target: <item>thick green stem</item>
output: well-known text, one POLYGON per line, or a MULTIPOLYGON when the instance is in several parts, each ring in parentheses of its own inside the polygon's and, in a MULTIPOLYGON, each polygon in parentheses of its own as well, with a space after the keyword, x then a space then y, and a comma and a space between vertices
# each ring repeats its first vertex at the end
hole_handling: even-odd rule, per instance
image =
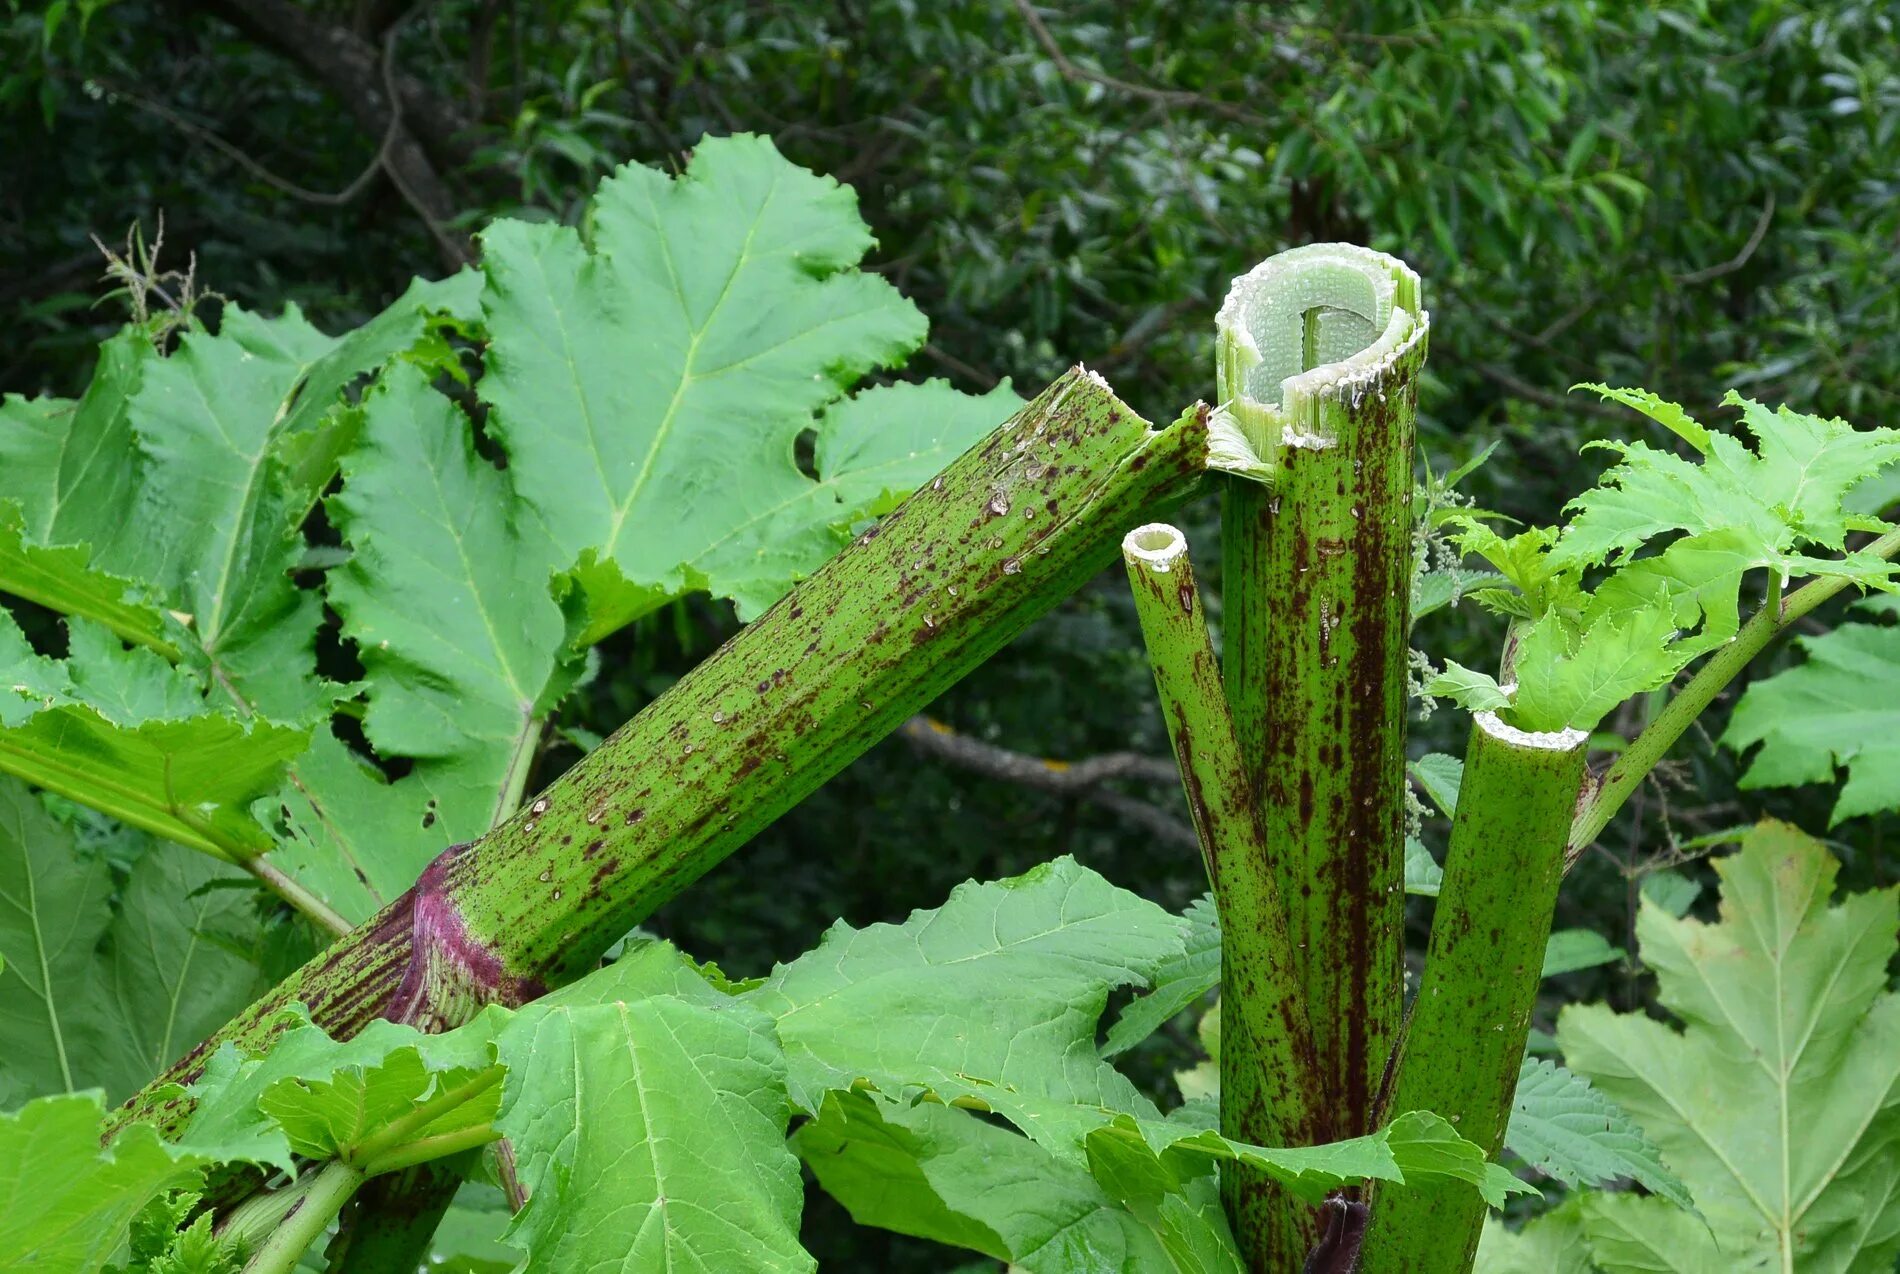
MULTIPOLYGON (((1846 577, 1821 577, 1764 606, 1740 630, 1734 638, 1715 653, 1614 762, 1577 811, 1568 839, 1568 857, 1572 862, 1586 851, 1626 800, 1687 729, 1747 665, 1790 626, 1850 585, 1846 577)), ((1900 551, 1900 530, 1879 537, 1859 551, 1888 560, 1900 551)))
POLYGON ((270 1234, 244 1267, 246 1274, 293 1274, 304 1252, 320 1237, 365 1179, 363 1171, 344 1163, 333 1161, 318 1171, 299 1203, 270 1234))
POLYGON ((186 1108, 160 1099, 161 1085, 192 1082, 222 1042, 258 1050, 281 1028, 280 1010, 301 1001, 329 1032, 346 1038, 379 1016, 433 1029, 458 1024, 488 1001, 522 1001, 593 969, 607 947, 1112 561, 1120 537, 1145 511, 1193 491, 1207 461, 1207 412, 1191 411, 1166 429, 1154 430, 1119 401, 1099 377, 1077 368, 810 577, 480 843, 446 850, 409 892, 283 982, 130 1102, 119 1117, 174 1125, 186 1108))
MULTIPOLYGON (((1327 1119, 1301 979, 1288 931, 1286 907, 1268 857, 1253 789, 1236 742, 1219 669, 1190 564, 1186 539, 1172 525, 1152 524, 1130 532, 1122 545, 1141 629, 1213 892, 1222 930, 1223 1033, 1221 1091, 1224 1132, 1274 1146, 1309 1144, 1318 1137, 1327 1119)), ((1292 1225, 1259 1241, 1285 1269, 1301 1263, 1312 1243, 1305 1225, 1292 1225)), ((1258 1171, 1231 1163, 1223 1166, 1223 1186, 1236 1208, 1266 1180, 1258 1171)))
MULTIPOLYGON (((1466 1138, 1494 1157, 1500 1148, 1524 1049, 1564 863, 1564 845, 1584 773, 1587 735, 1580 731, 1533 735, 1504 724, 1488 712, 1475 717, 1423 976, 1404 1031, 1386 1111, 1430 1110, 1443 1116, 1466 1138)), ((1460 1183, 1382 1187, 1376 1195, 1361 1268, 1367 1274, 1427 1274, 1469 1270, 1486 1208, 1476 1188, 1460 1183)))
MULTIPOLYGON (((1257 787, 1267 848, 1289 916, 1326 1097, 1325 1140, 1371 1132, 1372 1107, 1398 1027, 1402 998, 1403 774, 1410 590, 1414 432, 1417 378, 1425 357, 1428 323, 1416 274, 1393 257, 1344 245, 1317 245, 1278 255, 1235 283, 1220 314, 1217 366, 1223 409, 1216 418, 1215 462, 1241 474, 1228 489, 1223 531, 1227 692, 1243 757, 1257 787), (1236 452, 1251 463, 1226 464, 1236 452)), ((1232 1219, 1254 1269, 1276 1268, 1255 1241, 1297 1222, 1318 1239, 1314 1216, 1281 1193, 1263 1189, 1232 1219)))
POLYGON ((340 1219, 339 1231, 326 1250, 327 1274, 384 1274, 388 1271, 426 1269, 433 1238, 460 1185, 479 1160, 476 1151, 438 1159, 372 1178, 360 1189, 340 1219))

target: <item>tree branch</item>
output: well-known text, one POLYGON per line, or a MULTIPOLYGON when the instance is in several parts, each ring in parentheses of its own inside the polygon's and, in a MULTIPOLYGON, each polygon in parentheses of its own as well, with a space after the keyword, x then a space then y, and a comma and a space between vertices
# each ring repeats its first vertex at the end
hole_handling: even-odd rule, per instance
MULTIPOLYGON (((472 154, 468 139, 472 122, 420 81, 395 71, 392 59, 379 55, 378 47, 346 27, 326 24, 289 0, 173 0, 177 5, 214 14, 245 36, 295 61, 346 107, 366 134, 385 137, 379 164, 434 237, 445 265, 454 270, 474 259, 466 238, 448 227, 460 206, 438 168, 465 164, 472 154)), ((390 50, 401 19, 390 27, 383 46, 390 50)))
POLYGON ((1172 761, 1130 751, 1115 751, 1072 762, 1019 752, 975 739, 926 714, 910 717, 897 731, 920 754, 972 773, 1048 793, 1094 803, 1174 845, 1198 851, 1198 841, 1190 826, 1154 805, 1103 786, 1111 781, 1123 779, 1178 787, 1179 776, 1172 761))

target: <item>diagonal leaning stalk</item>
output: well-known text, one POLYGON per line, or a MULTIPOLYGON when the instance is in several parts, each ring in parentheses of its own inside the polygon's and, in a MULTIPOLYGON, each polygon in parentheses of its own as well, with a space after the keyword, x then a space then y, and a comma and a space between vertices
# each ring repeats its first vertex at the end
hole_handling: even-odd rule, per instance
MULTIPOLYGON (((1429 323, 1417 275, 1394 257, 1349 245, 1314 245, 1278 255, 1235 282, 1219 315, 1217 374, 1222 405, 1213 421, 1215 466, 1229 469, 1222 510, 1226 688, 1244 761, 1257 786, 1268 857, 1287 902, 1328 1111, 1322 1141, 1366 1134, 1402 1007, 1403 766, 1410 595, 1414 431, 1417 379, 1425 358, 1429 323)), ((1279 1255, 1255 1248, 1254 1236, 1281 1233, 1290 1219, 1318 1239, 1313 1215, 1258 1176, 1232 1220, 1253 1269, 1272 1269, 1279 1255)), ((1223 1131, 1251 1142, 1259 1130, 1241 1125, 1223 1131)))
MULTIPOLYGON (((1451 1121, 1459 1133, 1495 1158, 1502 1141, 1541 975, 1543 954, 1565 865, 1565 844, 1583 780, 1587 737, 1586 732, 1526 733, 1504 724, 1489 712, 1474 718, 1423 977, 1407 1022, 1395 1069, 1387 1110, 1429 1109, 1451 1121)), ((1475 1187, 1448 1182, 1378 1191, 1360 1267, 1364 1274, 1463 1274, 1471 1265, 1486 1208, 1475 1187)))
POLYGON ((194 1081, 211 1051, 227 1041, 258 1050, 279 1030, 283 1008, 300 1001, 331 1034, 346 1038, 377 1017, 438 1029, 460 1023, 487 1001, 520 1002, 593 969, 608 946, 1112 561, 1120 535, 1152 507, 1180 498, 1196 486, 1208 458, 1205 408, 1156 431, 1118 401, 1100 377, 1079 368, 1069 373, 755 621, 515 815, 478 842, 445 850, 408 893, 312 960, 131 1100, 117 1119, 175 1125, 189 1107, 160 1086, 194 1081))
MULTIPOLYGON (((1259 813, 1235 737, 1219 670, 1184 538, 1174 526, 1155 523, 1130 532, 1122 544, 1138 618, 1221 922, 1223 1030, 1221 1088, 1223 1121, 1254 1131, 1267 1146, 1312 1144, 1327 1119, 1300 974, 1288 932, 1288 916, 1277 878, 1269 863, 1259 813)), ((1256 1248, 1277 1253, 1278 1268, 1296 1268, 1312 1246, 1305 1225, 1289 1225, 1278 1233, 1256 1237, 1256 1248)), ((1251 1183, 1229 1164, 1223 1166, 1230 1199, 1237 1200, 1251 1183)))

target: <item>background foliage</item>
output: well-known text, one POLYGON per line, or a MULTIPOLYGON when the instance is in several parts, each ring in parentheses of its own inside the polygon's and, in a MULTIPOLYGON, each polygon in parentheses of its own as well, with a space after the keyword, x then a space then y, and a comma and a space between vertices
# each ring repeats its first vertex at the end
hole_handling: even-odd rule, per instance
MULTIPOLYGON (((1893 423, 1899 389, 1900 69, 1886 6, 1391 3, 1200 6, 1095 2, 1043 8, 1021 2, 631 3, 452 0, 409 8, 382 0, 61 0, 12 6, 0 27, 0 126, 9 142, 0 199, 0 391, 76 393, 100 341, 124 319, 92 235, 117 250, 135 217, 149 243, 164 216, 163 269, 196 264, 192 290, 270 314, 293 300, 326 332, 356 324, 394 300, 415 273, 444 273, 473 254, 466 232, 498 214, 577 223, 600 176, 628 158, 679 171, 702 133, 769 132, 789 159, 852 184, 879 244, 868 261, 932 319, 931 339, 912 368, 981 391, 1006 376, 1028 391, 1082 357, 1152 418, 1210 392, 1211 314, 1231 277, 1271 252, 1306 241, 1346 238, 1401 254, 1426 278, 1435 331, 1421 427, 1439 470, 1501 438, 1500 457, 1463 484, 1482 505, 1538 522, 1602 468, 1577 446, 1612 427, 1614 409, 1562 392, 1573 382, 1640 383, 1709 420, 1723 388, 1868 425, 1893 423)), ((880 747, 659 920, 657 929, 742 974, 803 949, 834 915, 862 925, 937 902, 958 879, 1007 875, 1063 851, 1177 910, 1201 888, 1172 786, 1140 776, 1064 792, 954 765, 897 739, 880 747)), ((1067 605, 934 710, 964 734, 1035 757, 1166 751, 1119 581, 1067 605)), ((1738 760, 1703 737, 1618 820, 1566 889, 1559 924, 1593 928, 1632 951, 1638 894, 1706 881, 1695 839, 1773 811, 1813 830, 1829 825, 1829 788, 1738 790, 1738 760)), ((563 710, 545 779, 715 646, 737 621, 725 606, 678 602, 604 643, 600 674, 563 710)), ((1865 889, 1900 877, 1883 850, 1891 815, 1872 811, 1832 829, 1846 884, 1865 889)), ((1551 989, 1638 1009, 1654 991, 1632 961, 1559 977, 1551 989)), ((848 1233, 818 1203, 806 1223, 820 1257, 898 1260, 882 1237, 848 1233)), ((1495 631, 1465 606, 1428 619, 1433 646, 1483 659, 1495 631)), ((1159 1084, 1188 1044, 1166 1036, 1136 1054, 1159 1084)), ((1455 726, 1439 716, 1419 725, 1416 751, 1455 749, 1455 726)), ((1641 701, 1605 727, 1626 738, 1640 723, 1641 701)), ((1205 505, 1184 515, 1191 534, 1212 524, 1205 505)))

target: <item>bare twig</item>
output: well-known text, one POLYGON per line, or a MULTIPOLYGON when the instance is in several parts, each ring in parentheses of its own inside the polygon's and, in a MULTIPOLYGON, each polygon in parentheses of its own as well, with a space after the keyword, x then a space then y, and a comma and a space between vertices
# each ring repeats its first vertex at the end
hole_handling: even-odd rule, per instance
MULTIPOLYGON (((159 118, 179 131, 217 151, 272 187, 299 200, 321 206, 344 206, 354 201, 366 190, 385 163, 401 123, 401 102, 391 88, 392 110, 388 126, 374 156, 359 174, 341 190, 334 192, 312 190, 278 174, 243 149, 164 103, 147 97, 118 82, 95 78, 94 82, 109 94, 159 118)), ((392 28, 384 42, 384 62, 387 69, 390 63, 395 32, 392 28)))
POLYGON ((1765 237, 1773 218, 1778 203, 1772 190, 1768 195, 1756 224, 1741 249, 1728 261, 1702 269, 1674 276, 1675 281, 1681 284, 1692 285, 1703 283, 1739 270, 1751 259, 1765 237))

